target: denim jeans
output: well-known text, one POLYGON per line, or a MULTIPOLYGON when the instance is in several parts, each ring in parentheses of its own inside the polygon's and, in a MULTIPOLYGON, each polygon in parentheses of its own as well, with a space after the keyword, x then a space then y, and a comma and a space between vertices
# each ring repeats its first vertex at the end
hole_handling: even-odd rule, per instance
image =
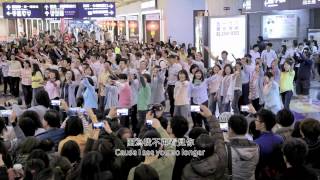
POLYGON ((181 116, 187 119, 190 117, 190 105, 176 105, 174 108, 174 115, 172 116, 181 116))
POLYGON ((242 94, 241 90, 235 90, 234 93, 234 97, 232 103, 232 108, 234 112, 234 114, 240 114, 239 106, 238 103, 239 105, 239 100, 242 94))
POLYGON ((291 110, 290 109, 290 102, 293 95, 293 93, 290 89, 290 91, 286 91, 282 93, 281 94, 283 104, 285 109, 291 110))
POLYGON ((215 115, 217 104, 218 103, 217 98, 215 98, 216 93, 211 93, 209 99, 209 108, 213 115, 215 115))

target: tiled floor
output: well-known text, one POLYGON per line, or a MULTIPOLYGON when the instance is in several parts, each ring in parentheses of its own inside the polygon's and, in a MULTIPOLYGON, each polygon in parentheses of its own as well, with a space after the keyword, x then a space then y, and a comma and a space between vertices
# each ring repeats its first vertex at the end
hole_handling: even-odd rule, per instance
POLYGON ((294 98, 291 102, 290 107, 291 109, 294 113, 297 120, 300 120, 306 118, 314 118, 320 120, 320 82, 316 81, 314 81, 311 83, 310 94, 310 98, 307 100, 302 100, 296 99, 294 98))

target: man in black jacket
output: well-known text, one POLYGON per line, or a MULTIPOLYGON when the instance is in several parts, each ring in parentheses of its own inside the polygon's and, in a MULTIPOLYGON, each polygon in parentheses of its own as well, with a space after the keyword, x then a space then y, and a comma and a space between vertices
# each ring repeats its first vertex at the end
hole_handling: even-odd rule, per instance
POLYGON ((317 180, 318 178, 316 172, 309 168, 305 167, 304 162, 307 156, 308 152, 308 148, 306 144, 303 140, 295 138, 293 138, 286 141, 283 147, 283 152, 287 166, 287 169, 276 179, 283 180, 302 180, 300 179, 317 180))
POLYGON ((298 69, 296 84, 296 91, 297 95, 301 98, 305 98, 308 97, 309 93, 311 77, 311 71, 313 62, 310 58, 311 54, 310 50, 308 48, 304 48, 303 53, 304 54, 300 54, 299 53, 300 57, 296 58, 297 62, 300 63, 300 67, 298 69))

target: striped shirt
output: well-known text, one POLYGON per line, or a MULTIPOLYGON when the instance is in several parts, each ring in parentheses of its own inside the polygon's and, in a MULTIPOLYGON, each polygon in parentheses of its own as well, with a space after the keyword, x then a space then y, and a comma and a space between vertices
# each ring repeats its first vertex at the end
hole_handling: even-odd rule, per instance
POLYGON ((215 93, 217 93, 219 91, 220 87, 223 77, 219 74, 215 74, 209 79, 211 79, 209 83, 209 90, 210 94, 215 93))
POLYGON ((21 81, 22 86, 23 85, 30 86, 32 83, 32 72, 30 68, 28 69, 22 69, 21 72, 21 79, 22 77, 21 81))
POLYGON ((13 77, 20 77, 20 72, 22 68, 21 63, 19 61, 13 60, 15 61, 9 61, 9 67, 8 76, 13 77))

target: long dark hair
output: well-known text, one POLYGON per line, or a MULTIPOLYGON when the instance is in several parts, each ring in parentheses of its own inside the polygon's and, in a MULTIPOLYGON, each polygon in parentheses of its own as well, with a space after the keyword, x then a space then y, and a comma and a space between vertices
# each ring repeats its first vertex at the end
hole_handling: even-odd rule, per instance
POLYGON ((33 65, 32 72, 32 76, 33 76, 38 72, 40 72, 42 76, 43 76, 43 75, 38 64, 34 63, 33 65))
MULTIPOLYGON (((283 62, 291 66, 294 64, 294 60, 290 58, 286 58, 285 62, 283 62)), ((284 68, 284 63, 281 68, 282 72, 286 72, 284 68)))
POLYGON ((189 73, 185 70, 183 69, 179 71, 177 79, 180 81, 179 74, 184 74, 187 81, 190 81, 188 74, 189 73))
POLYGON ((50 72, 55 74, 55 81, 59 80, 60 82, 60 75, 58 70, 54 69, 50 69, 50 72))
POLYGON ((80 172, 80 176, 79 178, 83 180, 96 180, 101 179, 101 168, 100 166, 103 161, 103 157, 100 152, 94 151, 90 151, 92 152, 87 153, 83 158, 80 165, 79 164, 80 172))
MULTIPOLYGON (((31 64, 29 60, 25 60, 25 64, 26 63, 30 66, 28 67, 31 67, 31 64)), ((22 64, 23 68, 25 68, 24 65, 24 64, 22 64)))
POLYGON ((195 73, 193 79, 193 84, 196 79, 196 73, 200 72, 201 74, 201 78, 200 79, 203 83, 204 79, 204 74, 199 68, 195 73))
POLYGON ((223 74, 224 77, 226 75, 225 71, 227 67, 229 67, 231 71, 230 74, 233 74, 233 69, 231 65, 230 64, 226 64, 224 67, 223 74))

